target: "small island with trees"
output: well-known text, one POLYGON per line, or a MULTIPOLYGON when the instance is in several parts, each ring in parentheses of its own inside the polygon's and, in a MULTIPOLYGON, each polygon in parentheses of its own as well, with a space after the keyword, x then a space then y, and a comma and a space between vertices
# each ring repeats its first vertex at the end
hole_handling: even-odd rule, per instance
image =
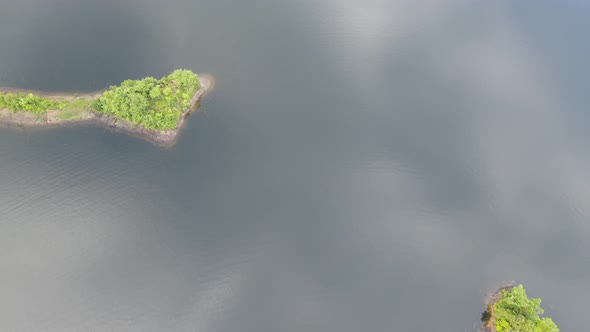
POLYGON ((558 328, 551 318, 546 317, 540 318, 544 311, 540 306, 541 299, 537 298, 529 299, 522 284, 516 286, 510 285, 502 287, 492 295, 490 297, 487 303, 487 309, 482 315, 482 320, 484 324, 482 332, 559 332, 558 328))
POLYGON ((166 146, 174 144, 180 129, 187 116, 197 108, 202 97, 213 88, 213 77, 206 75, 198 75, 189 70, 181 69, 173 72, 169 75, 159 79, 148 77, 138 80, 127 80, 100 93, 78 94, 51 94, 15 89, 0 89, 0 124, 24 127, 56 126, 69 124, 90 123, 97 123, 110 128, 143 138, 153 143, 166 146))

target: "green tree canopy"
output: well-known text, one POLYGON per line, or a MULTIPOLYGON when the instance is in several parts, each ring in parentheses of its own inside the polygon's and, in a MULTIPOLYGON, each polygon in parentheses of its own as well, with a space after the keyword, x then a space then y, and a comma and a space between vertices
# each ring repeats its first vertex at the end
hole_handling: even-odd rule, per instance
POLYGON ((502 290, 501 297, 494 305, 495 328, 499 332, 559 332, 557 325, 549 318, 541 318, 538 316, 544 313, 543 309, 540 307, 541 299, 537 298, 529 299, 522 284, 509 290, 502 290))
POLYGON ((165 130, 174 129, 182 113, 190 104, 192 98, 200 86, 197 75, 189 70, 176 70, 171 74, 158 80, 152 77, 148 77, 141 80, 126 80, 119 86, 113 86, 91 104, 91 108, 96 111, 127 120, 150 129, 165 130))

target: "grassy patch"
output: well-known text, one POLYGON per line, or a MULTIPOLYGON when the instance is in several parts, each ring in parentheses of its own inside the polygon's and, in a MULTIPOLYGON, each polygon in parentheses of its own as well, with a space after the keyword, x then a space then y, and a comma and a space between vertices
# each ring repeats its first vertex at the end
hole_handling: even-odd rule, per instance
POLYGON ((78 98, 71 101, 66 102, 61 109, 66 111, 69 110, 76 110, 81 109, 85 110, 85 109, 89 108, 91 101, 86 99, 80 98, 78 98))
POLYGON ((78 109, 65 110, 61 110, 56 116, 58 119, 63 120, 70 120, 83 119, 88 117, 88 114, 86 110, 78 108, 78 109))

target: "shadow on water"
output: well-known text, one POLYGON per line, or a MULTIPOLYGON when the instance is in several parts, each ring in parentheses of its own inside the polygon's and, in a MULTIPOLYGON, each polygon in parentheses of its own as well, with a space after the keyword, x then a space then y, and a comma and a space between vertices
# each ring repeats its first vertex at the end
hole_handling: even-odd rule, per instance
POLYGON ((149 68, 166 66, 161 62, 166 62, 164 37, 146 17, 142 17, 134 5, 107 0, 113 4, 106 7, 103 3, 82 2, 71 0, 65 0, 56 2, 40 2, 34 12, 23 9, 27 4, 12 5, 13 15, 23 15, 22 19, 30 22, 23 30, 17 32, 9 29, 8 34, 19 34, 20 40, 18 47, 8 47, 1 52, 4 58, 0 62, 0 85, 50 91, 83 91, 100 89, 118 83, 126 79, 154 75, 149 68))

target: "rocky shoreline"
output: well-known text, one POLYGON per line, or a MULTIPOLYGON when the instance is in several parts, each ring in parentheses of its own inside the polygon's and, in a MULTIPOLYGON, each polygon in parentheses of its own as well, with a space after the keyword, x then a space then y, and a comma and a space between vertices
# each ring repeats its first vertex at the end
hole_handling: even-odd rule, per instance
MULTIPOLYGON (((60 111, 54 110, 49 110, 45 116, 40 116, 27 112, 13 112, 7 109, 0 109, 0 125, 7 127, 15 127, 24 128, 33 127, 37 128, 44 127, 59 127, 68 125, 89 124, 96 124, 117 132, 119 132, 143 139, 159 146, 173 146, 176 142, 182 127, 187 117, 198 108, 203 96, 210 92, 213 88, 215 83, 213 76, 200 73, 199 78, 200 88, 192 98, 188 108, 183 111, 175 129, 171 130, 154 130, 139 126, 128 121, 88 110, 81 110, 69 111, 75 114, 69 118, 60 118, 60 111)), ((41 93, 36 91, 13 89, 2 89, 1 91, 11 92, 32 93, 50 98, 73 99, 80 98, 90 100, 97 98, 102 93, 72 94, 53 94, 41 93)))

